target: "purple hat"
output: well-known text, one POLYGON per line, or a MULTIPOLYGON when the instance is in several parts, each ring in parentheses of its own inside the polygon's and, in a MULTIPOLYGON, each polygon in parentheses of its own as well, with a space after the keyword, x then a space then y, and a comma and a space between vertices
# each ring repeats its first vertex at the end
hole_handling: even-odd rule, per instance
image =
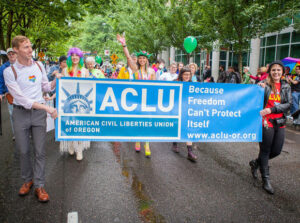
POLYGON ((81 58, 83 57, 83 53, 79 48, 75 47, 74 48, 70 48, 67 55, 68 57, 72 55, 72 54, 76 54, 77 55, 81 58))

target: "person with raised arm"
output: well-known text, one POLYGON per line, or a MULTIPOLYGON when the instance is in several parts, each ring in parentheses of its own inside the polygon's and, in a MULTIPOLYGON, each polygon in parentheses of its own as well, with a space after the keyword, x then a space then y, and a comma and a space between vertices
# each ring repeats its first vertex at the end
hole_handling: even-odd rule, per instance
MULTIPOLYGON (((128 64, 134 75, 132 76, 136 79, 141 80, 154 80, 156 79, 156 75, 154 70, 149 66, 149 60, 148 60, 151 55, 145 51, 141 51, 136 53, 137 58, 137 62, 136 64, 130 54, 126 44, 126 40, 124 36, 117 34, 117 40, 122 44, 124 53, 127 59, 128 64)), ((150 158, 151 154, 150 146, 149 142, 145 142, 145 156, 150 158)), ((135 144, 135 148, 136 152, 140 152, 141 148, 141 146, 140 142, 136 142, 135 144)))

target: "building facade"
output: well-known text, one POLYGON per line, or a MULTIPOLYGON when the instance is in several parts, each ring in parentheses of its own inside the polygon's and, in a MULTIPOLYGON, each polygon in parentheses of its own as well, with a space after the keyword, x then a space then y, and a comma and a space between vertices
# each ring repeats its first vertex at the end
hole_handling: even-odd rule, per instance
MULTIPOLYGON (((300 32, 297 33, 291 25, 281 31, 267 34, 261 38, 252 39, 248 51, 243 53, 243 58, 242 60, 243 66, 249 66, 252 74, 256 75, 257 69, 260 67, 265 66, 275 60, 280 60, 289 57, 300 58, 300 32)), ((164 53, 162 58, 168 63, 173 61, 180 62, 187 64, 192 62, 197 64, 203 72, 205 65, 210 65, 212 68, 212 74, 216 79, 218 76, 219 65, 223 65, 226 70, 229 66, 238 67, 238 55, 232 51, 222 48, 214 47, 213 51, 208 51, 205 49, 197 50, 192 53, 189 62, 187 55, 184 51, 171 48, 167 52, 169 53, 164 53)))

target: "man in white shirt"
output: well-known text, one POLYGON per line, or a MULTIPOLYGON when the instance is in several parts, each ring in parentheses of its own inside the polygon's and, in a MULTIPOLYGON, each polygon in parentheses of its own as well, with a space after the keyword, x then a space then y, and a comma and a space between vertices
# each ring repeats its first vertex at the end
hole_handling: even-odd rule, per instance
POLYGON ((176 74, 177 68, 177 64, 178 63, 175 62, 171 63, 170 68, 170 72, 163 73, 159 78, 159 80, 170 81, 172 81, 177 80, 178 76, 177 72, 176 74))
POLYGON ((49 196, 44 188, 45 180, 45 148, 44 148, 46 133, 46 123, 47 111, 53 118, 57 118, 57 112, 55 108, 47 106, 44 103, 43 92, 50 92, 54 90, 56 85, 56 80, 49 82, 43 65, 39 62, 32 61, 32 48, 30 40, 24 36, 17 36, 13 38, 12 43, 13 50, 17 53, 17 61, 4 71, 4 79, 9 92, 13 97, 13 124, 15 132, 17 150, 19 147, 20 153, 21 175, 24 181, 24 183, 19 191, 19 195, 23 196, 28 194, 33 184, 35 188, 35 193, 41 203, 49 201, 49 196), (31 164, 30 149, 30 131, 32 135, 34 147, 34 165, 31 164))

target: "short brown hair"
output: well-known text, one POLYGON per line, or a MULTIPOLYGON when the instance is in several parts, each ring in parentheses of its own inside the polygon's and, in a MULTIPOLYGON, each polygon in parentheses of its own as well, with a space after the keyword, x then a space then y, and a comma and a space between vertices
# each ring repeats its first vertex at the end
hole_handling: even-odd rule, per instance
POLYGON ((178 76, 178 81, 183 81, 183 78, 182 77, 185 72, 189 72, 190 74, 190 82, 192 77, 191 71, 189 67, 183 67, 180 72, 178 76))
POLYGON ((19 36, 15 36, 12 40, 12 47, 15 48, 19 48, 20 43, 24 43, 22 42, 29 40, 26 36, 18 35, 19 36))

